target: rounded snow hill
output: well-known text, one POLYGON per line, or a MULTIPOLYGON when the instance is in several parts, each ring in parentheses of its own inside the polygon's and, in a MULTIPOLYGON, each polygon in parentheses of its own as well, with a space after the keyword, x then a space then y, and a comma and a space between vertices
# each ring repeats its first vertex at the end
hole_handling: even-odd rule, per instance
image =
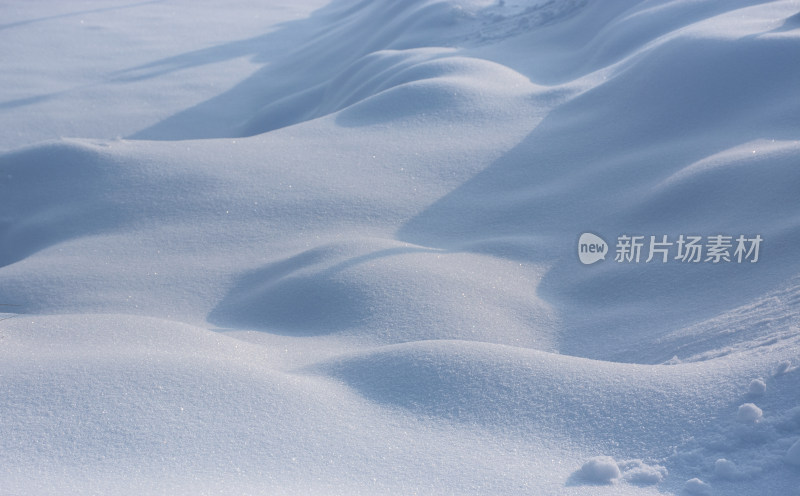
POLYGON ((389 343, 431 339, 461 339, 553 350, 552 332, 557 323, 550 307, 536 296, 535 280, 541 276, 541 269, 478 254, 451 252, 378 239, 352 239, 309 250, 250 272, 240 277, 235 286, 211 313, 208 320, 222 327, 262 330, 285 335, 308 336, 334 334, 357 335, 370 342, 389 343))

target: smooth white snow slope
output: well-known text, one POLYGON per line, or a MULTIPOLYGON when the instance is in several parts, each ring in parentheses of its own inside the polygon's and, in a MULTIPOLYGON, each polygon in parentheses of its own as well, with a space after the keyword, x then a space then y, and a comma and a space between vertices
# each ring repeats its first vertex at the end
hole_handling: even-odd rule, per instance
POLYGON ((800 2, 743 0, 340 0, 197 2, 2 2, 0 10, 0 327, 0 495, 37 494, 668 494, 763 495, 800 493, 800 2), (737 236, 762 237, 758 262, 644 263, 617 263, 613 256, 618 235, 737 236), (575 253, 583 232, 599 234, 610 244, 606 260, 583 266, 575 253))

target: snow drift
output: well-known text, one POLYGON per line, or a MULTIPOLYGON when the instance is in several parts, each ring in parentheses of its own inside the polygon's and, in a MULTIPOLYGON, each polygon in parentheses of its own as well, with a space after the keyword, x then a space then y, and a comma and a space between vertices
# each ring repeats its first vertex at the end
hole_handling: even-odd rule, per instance
POLYGON ((800 187, 799 8, 793 1, 431 1, 236 2, 233 6, 146 3, 126 5, 110 0, 92 11, 46 3, 10 8, 0 39, 18 52, 0 79, 5 94, 0 163, 0 307, 8 319, 0 321, 0 487, 11 493, 438 494, 788 494, 800 487, 798 358, 800 187), (614 249, 617 236, 743 235, 763 238, 758 263, 617 263, 613 254, 588 267, 575 257, 578 236, 596 232, 614 249))

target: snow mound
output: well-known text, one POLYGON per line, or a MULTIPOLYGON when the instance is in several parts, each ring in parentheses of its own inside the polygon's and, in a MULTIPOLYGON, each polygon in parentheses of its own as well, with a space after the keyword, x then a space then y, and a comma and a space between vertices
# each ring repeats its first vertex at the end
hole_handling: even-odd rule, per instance
POLYGON ((662 483, 669 472, 665 467, 658 465, 650 465, 639 459, 626 460, 617 462, 612 456, 599 456, 591 459, 584 463, 581 468, 573 474, 571 478, 584 484, 610 484, 625 483, 640 487, 662 483))
POLYGON ((620 462, 618 464, 622 473, 623 480, 632 484, 639 485, 651 485, 661 483, 668 474, 668 470, 663 466, 656 464, 648 464, 641 460, 636 459, 634 460, 628 460, 620 462))
POLYGON ((759 407, 752 403, 747 403, 740 405, 737 411, 737 420, 744 423, 757 423, 762 419, 763 413, 759 407))
POLYGON ((423 339, 463 339, 553 350, 552 331, 556 324, 551 307, 535 297, 536 268, 520 268, 519 264, 476 254, 450 252, 386 240, 353 238, 349 241, 320 246, 253 270, 239 277, 231 291, 209 315, 209 320, 222 327, 256 329, 291 335, 319 335, 335 333, 360 334, 364 339, 385 343, 402 342, 423 339))
POLYGON ((766 384, 763 379, 759 378, 757 379, 753 379, 750 384, 748 390, 748 394, 755 396, 760 396, 766 393, 766 384))
MULTIPOLYGON (((452 121, 457 119, 472 126, 491 118, 501 118, 503 110, 518 110, 514 100, 537 88, 528 79, 506 66, 483 59, 459 56, 454 45, 476 37, 476 31, 498 24, 499 18, 479 2, 418 0, 400 3, 382 1, 347 8, 346 2, 333 3, 318 13, 317 24, 337 23, 338 29, 317 28, 310 41, 274 67, 267 67, 259 80, 266 80, 268 90, 262 92, 263 106, 234 131, 238 136, 250 136, 342 111, 360 102, 365 103, 339 115, 338 123, 348 126, 362 126, 423 117, 452 121), (483 104, 491 100, 490 113, 482 113, 483 104), (269 78, 265 75, 280 75, 281 84, 275 84, 276 77, 269 78), (377 25, 382 26, 379 35, 373 27, 377 25), (299 67, 297 60, 308 61, 299 67), (288 72, 291 83, 285 80, 288 72)), ((573 5, 567 8, 534 2, 524 13, 517 13, 510 18, 529 21, 528 28, 565 17, 580 6, 573 5)), ((515 36, 514 32, 506 30, 503 37, 515 36)), ((478 34, 482 42, 489 41, 478 34)))
POLYGON ((605 484, 610 484, 621 477, 621 473, 620 469, 615 461, 612 457, 604 456, 599 456, 591 459, 584 463, 577 473, 579 477, 590 483, 605 484))
POLYGON ((358 126, 373 125, 406 118, 431 118, 448 122, 465 121, 477 124, 513 114, 530 99, 537 88, 521 75, 501 65, 485 61, 452 57, 413 67, 407 73, 398 74, 400 79, 413 78, 410 82, 401 82, 341 112, 337 117, 337 122, 346 126, 358 126))
POLYGON ((706 496, 711 494, 711 485, 705 482, 698 478, 692 478, 685 483, 684 488, 685 492, 692 495, 702 496, 706 496))
POLYGON ((716 477, 725 480, 734 480, 741 477, 743 475, 739 470, 735 463, 729 460, 721 458, 714 463, 714 473, 716 477))
POLYGON ((774 374, 776 376, 784 375, 797 370, 797 367, 793 366, 790 361, 781 361, 775 369, 774 374))
POLYGON ((370 54, 321 87, 316 87, 267 105, 242 128, 242 135, 253 135, 299 121, 339 112, 336 122, 344 126, 365 126, 420 119, 451 122, 455 121, 468 122, 473 125, 513 115, 539 88, 521 75, 502 65, 483 60, 454 56, 451 50, 416 49, 400 51, 381 51, 370 54))

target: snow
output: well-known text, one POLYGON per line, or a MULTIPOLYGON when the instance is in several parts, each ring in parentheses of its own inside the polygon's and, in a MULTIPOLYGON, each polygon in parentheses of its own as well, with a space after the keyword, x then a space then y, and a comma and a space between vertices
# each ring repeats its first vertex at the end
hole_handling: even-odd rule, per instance
POLYGON ((640 459, 636 459, 617 461, 611 456, 599 456, 590 459, 584 463, 578 471, 573 475, 573 479, 582 483, 595 485, 625 483, 642 487, 661 483, 669 472, 665 467, 658 465, 651 465, 640 459))
POLYGON ((737 413, 737 418, 740 422, 749 423, 755 423, 761 420, 763 413, 759 407, 752 403, 746 403, 739 406, 737 413))
POLYGON ((622 472, 623 479, 632 484, 644 485, 657 484, 663 481, 668 474, 668 470, 664 467, 656 464, 650 465, 638 459, 624 461, 618 464, 622 472))
POLYGON ((78 3, 47 1, 3 3, 0 45, 0 359, 0 493, 17 494, 561 494, 569 495, 794 494, 800 486, 800 327, 800 206, 799 7, 795 1, 410 0, 261 0, 78 3), (676 241, 681 236, 732 236, 731 261, 687 263, 670 259, 626 264, 615 261, 619 235, 676 241), (762 238, 758 260, 737 262, 733 250, 738 235, 762 238), (581 258, 581 239, 609 250, 581 258))
POLYGON ((755 396, 761 396, 765 394, 766 390, 766 384, 762 378, 758 378, 752 380, 749 386, 749 394, 755 396))
POLYGON ((714 473, 716 477, 723 479, 733 480, 740 477, 741 474, 738 469, 735 463, 729 460, 721 458, 716 461, 714 467, 714 473))
POLYGON ((610 483, 621 477, 621 472, 613 457, 604 456, 593 458, 583 464, 578 473, 579 476, 588 482, 601 484, 610 483))
POLYGON ((786 462, 795 466, 800 466, 800 439, 797 440, 789 449, 786 454, 785 459, 786 462))
POLYGON ((685 487, 685 492, 692 495, 696 495, 700 496, 707 495, 711 494, 711 486, 707 483, 697 478, 692 478, 686 482, 685 487))
POLYGON ((776 366, 774 375, 779 376, 796 370, 796 367, 792 366, 791 361, 782 361, 776 366))

